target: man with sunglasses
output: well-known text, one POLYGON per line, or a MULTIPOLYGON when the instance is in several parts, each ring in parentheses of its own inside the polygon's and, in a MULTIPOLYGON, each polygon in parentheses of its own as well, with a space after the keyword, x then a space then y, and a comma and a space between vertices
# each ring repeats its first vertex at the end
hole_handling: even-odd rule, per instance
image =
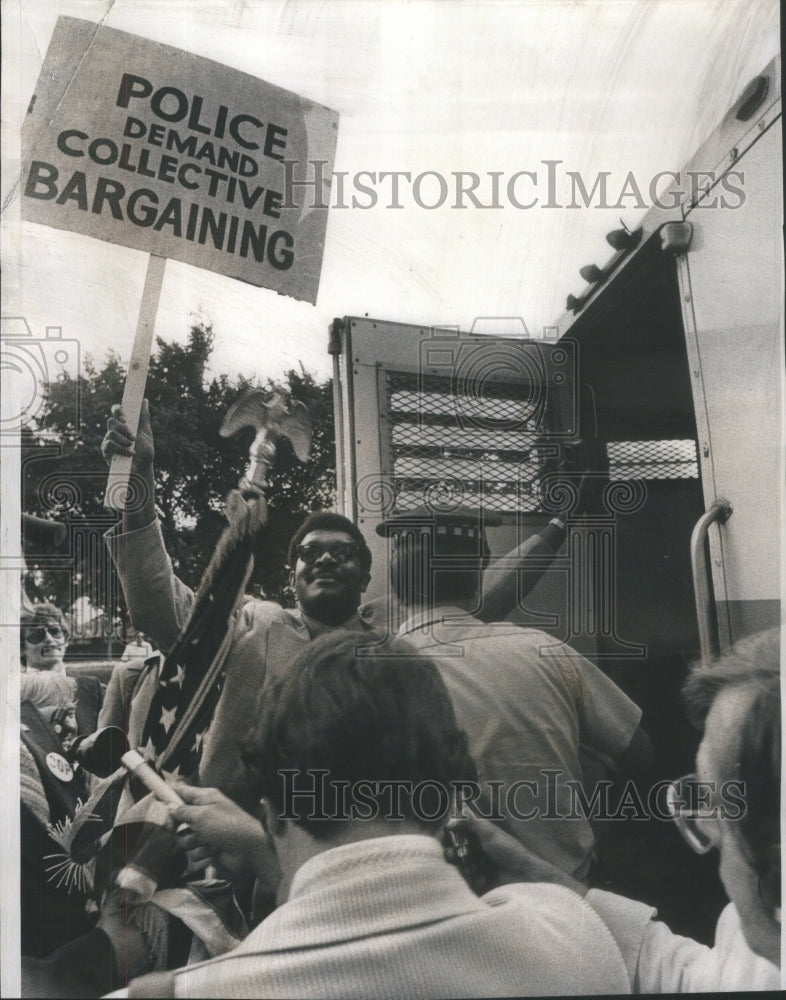
MULTIPOLYGON (((292 660, 305 644, 332 628, 341 627, 363 632, 371 629, 371 615, 357 612, 370 578, 371 554, 359 528, 343 516, 327 511, 312 512, 292 538, 289 550, 292 584, 299 606, 288 610, 274 603, 248 598, 237 617, 225 663, 226 678, 209 730, 205 733, 199 770, 200 783, 218 788, 242 804, 247 794, 236 767, 243 740, 256 721, 267 680, 289 669, 292 660)), ((136 436, 132 435, 118 406, 113 407, 101 451, 109 464, 113 455, 133 452, 132 475, 139 477, 141 502, 126 508, 123 523, 107 533, 106 541, 118 571, 133 625, 151 638, 165 654, 174 643, 187 620, 194 601, 194 593, 177 578, 165 549, 155 509, 154 442, 146 400, 136 436)), ((144 724, 144 712, 132 708, 131 718, 144 724)), ((149 690, 136 694, 143 706, 148 700, 149 690)), ((131 742, 142 733, 128 732, 131 742)), ((147 687, 156 685, 154 673, 147 687)))
MULTIPOLYGON (((63 675, 67 673, 65 659, 70 634, 64 615, 57 607, 49 603, 39 603, 23 609, 20 619, 21 629, 21 661, 25 672, 51 672, 63 675)), ((79 734, 89 734, 95 730, 103 699, 103 690, 98 678, 79 673, 76 677, 76 715, 79 734)))
POLYGON ((64 615, 56 606, 48 603, 40 603, 23 608, 20 619, 21 629, 21 657, 23 666, 30 671, 51 671, 62 674, 66 672, 64 660, 69 638, 69 632, 64 615))

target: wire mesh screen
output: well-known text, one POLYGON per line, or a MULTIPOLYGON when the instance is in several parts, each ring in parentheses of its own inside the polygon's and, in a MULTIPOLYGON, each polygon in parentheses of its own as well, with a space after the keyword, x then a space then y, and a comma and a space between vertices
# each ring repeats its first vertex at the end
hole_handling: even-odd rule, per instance
POLYGON ((683 440, 668 440, 624 442, 620 441, 608 443, 607 448, 609 463, 609 476, 611 480, 628 479, 697 479, 699 475, 696 442, 690 438, 683 440))
POLYGON ((455 502, 482 507, 500 514, 539 510, 538 479, 543 447, 542 412, 527 396, 527 386, 506 383, 484 384, 481 396, 475 393, 471 385, 458 385, 451 377, 433 376, 426 377, 400 372, 386 372, 385 381, 387 405, 388 473, 393 479, 398 510, 408 510, 426 503, 455 502))
MULTIPOLYGON (((426 376, 389 370, 385 372, 386 418, 382 427, 387 468, 382 471, 392 478, 398 510, 409 510, 427 503, 461 503, 505 514, 542 512, 539 481, 547 454, 555 455, 560 447, 556 439, 551 442, 544 426, 544 412, 536 397, 524 383, 486 382, 479 393, 471 383, 440 375, 426 376)), ((697 479, 699 474, 695 440, 609 441, 607 448, 610 480, 697 479)))

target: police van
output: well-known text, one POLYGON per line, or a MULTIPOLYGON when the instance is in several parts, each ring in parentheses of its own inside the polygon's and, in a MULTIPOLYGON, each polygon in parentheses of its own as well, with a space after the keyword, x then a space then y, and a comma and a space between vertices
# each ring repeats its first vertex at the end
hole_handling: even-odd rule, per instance
MULTIPOLYGON (((570 288, 553 337, 522 339, 514 321, 502 338, 348 316, 332 323, 329 350, 333 356, 339 509, 359 523, 372 549, 376 571, 368 597, 382 601, 386 593, 384 542, 373 529, 391 510, 469 505, 500 516, 486 532, 495 562, 486 574, 510 574, 516 581, 506 618, 550 632, 596 662, 642 707, 661 775, 674 777, 691 769, 696 740, 681 712, 679 691, 691 661, 721 652, 738 638, 780 623, 781 507, 783 496, 783 265, 780 59, 775 59, 747 88, 636 229, 609 232, 604 263, 581 268, 582 285, 570 288), (556 554, 526 544, 555 516, 566 524, 566 541, 556 554), (505 555, 518 547, 533 554, 528 566, 505 555)), ((641 870, 615 886, 644 898, 649 888, 679 929, 701 936, 712 920, 689 924, 675 894, 642 883, 641 870)), ((683 900, 692 911, 696 896, 691 892, 683 900)), ((715 880, 716 865, 709 864, 704 873, 715 880)))

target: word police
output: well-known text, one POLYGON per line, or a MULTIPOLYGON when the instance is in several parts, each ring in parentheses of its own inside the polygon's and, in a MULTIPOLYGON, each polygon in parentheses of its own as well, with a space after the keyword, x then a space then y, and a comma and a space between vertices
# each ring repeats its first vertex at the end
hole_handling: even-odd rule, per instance
POLYGON ((80 128, 62 129, 55 140, 59 153, 82 163, 66 177, 55 165, 40 158, 32 161, 26 182, 25 196, 80 210, 204 245, 242 257, 252 256, 278 270, 288 270, 294 262, 294 237, 284 229, 272 230, 258 218, 280 219, 283 195, 255 179, 264 168, 265 159, 276 164, 284 162, 288 129, 248 113, 233 113, 224 103, 208 114, 203 96, 189 97, 174 85, 155 88, 151 81, 137 74, 122 74, 115 106, 136 111, 126 118, 121 141, 107 136, 92 137, 80 128), (133 187, 111 175, 118 170, 174 186, 173 196, 162 195, 160 188, 133 187), (203 203, 206 197, 215 201, 215 205, 203 203), (228 208, 235 205, 238 215, 228 208))

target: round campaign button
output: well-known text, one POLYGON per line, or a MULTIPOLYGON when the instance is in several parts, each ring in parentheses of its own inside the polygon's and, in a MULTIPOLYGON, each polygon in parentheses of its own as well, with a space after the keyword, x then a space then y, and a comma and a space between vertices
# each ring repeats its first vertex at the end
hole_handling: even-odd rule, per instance
POLYGON ((69 782, 74 778, 74 773, 71 765, 63 756, 55 752, 49 752, 46 757, 46 764, 50 771, 55 777, 64 782, 69 782))

